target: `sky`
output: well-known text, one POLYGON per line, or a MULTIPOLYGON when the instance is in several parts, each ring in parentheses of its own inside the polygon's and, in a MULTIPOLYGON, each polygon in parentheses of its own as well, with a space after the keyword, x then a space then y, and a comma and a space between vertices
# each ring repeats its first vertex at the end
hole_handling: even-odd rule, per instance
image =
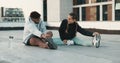
POLYGON ((43 15, 42 12, 43 14, 43 9, 41 8, 43 8, 42 4, 43 6, 42 0, 0 0, 0 7, 11 8, 22 8, 24 13, 25 18, 27 19, 29 16, 30 12, 34 11, 38 11, 41 15, 43 15))

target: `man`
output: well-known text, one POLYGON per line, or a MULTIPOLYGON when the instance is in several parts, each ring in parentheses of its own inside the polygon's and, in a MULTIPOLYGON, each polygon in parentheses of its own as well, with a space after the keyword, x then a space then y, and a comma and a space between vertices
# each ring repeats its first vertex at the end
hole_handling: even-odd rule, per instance
POLYGON ((79 42, 80 40, 78 40, 76 41, 75 37, 76 38, 76 34, 78 32, 84 35, 83 35, 90 36, 92 37, 96 35, 99 35, 99 33, 98 32, 91 32, 84 29, 83 28, 81 28, 81 26, 79 26, 79 24, 76 22, 76 19, 77 19, 76 15, 74 13, 71 13, 69 14, 67 19, 65 19, 62 22, 59 29, 59 34, 62 41, 64 42, 64 44, 68 44, 69 42, 71 42, 71 41, 74 42, 75 44, 79 44, 79 42), (74 39, 75 39, 75 40, 74 39))
POLYGON ((25 45, 34 46, 38 46, 42 48, 50 48, 49 43, 44 39, 51 38, 52 38, 52 34, 53 35, 51 31, 47 32, 46 33, 46 28, 45 24, 40 18, 41 16, 38 12, 34 11, 32 12, 31 12, 29 20, 25 23, 24 30, 23 38, 24 42, 25 45))

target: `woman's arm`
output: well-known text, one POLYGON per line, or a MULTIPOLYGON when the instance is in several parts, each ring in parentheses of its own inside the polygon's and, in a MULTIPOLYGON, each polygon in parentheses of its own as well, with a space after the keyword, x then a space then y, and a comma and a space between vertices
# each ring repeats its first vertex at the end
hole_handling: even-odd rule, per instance
POLYGON ((67 39, 66 38, 66 31, 65 33, 67 25, 67 20, 63 20, 59 28, 59 33, 61 40, 67 39))
POLYGON ((93 32, 88 31, 82 28, 77 24, 77 31, 82 34, 84 35, 93 37, 93 32))

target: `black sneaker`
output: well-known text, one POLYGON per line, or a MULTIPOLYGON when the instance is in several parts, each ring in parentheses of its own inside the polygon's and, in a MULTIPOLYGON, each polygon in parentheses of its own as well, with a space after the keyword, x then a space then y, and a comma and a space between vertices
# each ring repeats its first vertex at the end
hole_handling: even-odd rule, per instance
POLYGON ((57 45, 54 43, 52 38, 46 38, 45 41, 48 42, 48 45, 50 49, 57 49, 57 45))
POLYGON ((101 35, 100 37, 100 35, 96 35, 93 37, 93 41, 92 44, 97 48, 101 47, 100 46, 101 35))

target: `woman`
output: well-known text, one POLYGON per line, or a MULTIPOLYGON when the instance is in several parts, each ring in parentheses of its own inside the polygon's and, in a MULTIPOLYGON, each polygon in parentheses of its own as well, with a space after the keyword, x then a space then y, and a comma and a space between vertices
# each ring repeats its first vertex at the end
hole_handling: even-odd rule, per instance
POLYGON ((66 44, 71 40, 77 44, 79 44, 79 40, 76 41, 76 33, 78 32, 84 35, 94 37, 92 36, 99 35, 99 33, 97 32, 91 32, 86 30, 82 28, 81 29, 81 25, 80 27, 79 25, 76 21, 77 18, 75 14, 74 13, 70 13, 68 16, 68 18, 63 20, 60 26, 59 30, 59 34, 61 39, 64 43, 65 44, 66 44), (74 41, 74 39, 75 39, 75 40, 74 41))

